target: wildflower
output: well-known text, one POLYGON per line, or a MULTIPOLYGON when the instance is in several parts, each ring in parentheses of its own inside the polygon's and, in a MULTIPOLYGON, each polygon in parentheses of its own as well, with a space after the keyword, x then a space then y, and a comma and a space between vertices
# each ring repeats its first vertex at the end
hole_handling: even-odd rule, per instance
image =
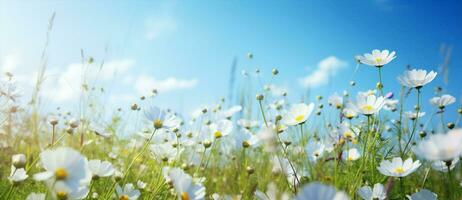
POLYGON ((45 196, 46 197, 44 193, 31 193, 27 196, 26 200, 45 200, 45 196))
POLYGON ((421 164, 419 160, 415 160, 417 161, 413 162, 412 158, 409 158, 403 162, 401 158, 399 157, 394 157, 391 162, 388 160, 384 160, 381 162, 379 167, 377 168, 380 172, 381 173, 386 176, 399 177, 404 177, 412 173, 417 170, 417 169, 421 164))
POLYGON ((144 182, 140 180, 138 180, 137 183, 137 187, 142 190, 145 188, 146 188, 147 184, 144 182))
POLYGON ((357 100, 355 104, 350 104, 350 107, 353 109, 357 112, 367 116, 370 115, 374 114, 380 111, 384 105, 385 102, 383 97, 378 97, 378 98, 374 95, 366 95, 368 96, 358 94, 357 96, 357 100))
POLYGON ((116 194, 118 199, 123 200, 134 200, 138 199, 141 194, 139 190, 135 189, 134 188, 133 184, 129 183, 127 184, 125 184, 123 188, 118 185, 116 187, 116 194))
POLYGON ((175 147, 174 149, 171 143, 164 143, 162 144, 154 144, 150 146, 150 149, 153 155, 159 162, 164 161, 164 162, 168 161, 172 159, 177 155, 178 151, 175 147))
POLYGON ((251 129, 258 126, 258 121, 250 120, 243 119, 239 119, 237 122, 238 125, 246 129, 251 129))
POLYGON ((308 156, 310 160, 314 162, 317 161, 318 158, 322 157, 323 154, 325 150, 325 144, 319 141, 310 140, 308 144, 306 145, 305 150, 309 156, 308 156))
POLYGON ((391 111, 396 111, 397 107, 397 105, 399 102, 398 100, 390 99, 385 99, 385 103, 383 108, 386 110, 391 111))
POLYGON ((456 99, 456 98, 450 95, 443 95, 440 97, 432 97, 434 98, 430 99, 430 103, 435 106, 442 110, 447 106, 451 104, 455 103, 456 99))
POLYGON ((171 113, 169 113, 159 109, 158 107, 152 107, 144 113, 146 118, 153 123, 153 124, 156 129, 160 129, 165 128, 170 130, 171 129, 177 128, 181 125, 181 120, 175 115, 171 113))
POLYGON ((340 134, 345 138, 349 140, 352 140, 357 137, 360 133, 360 129, 358 127, 352 126, 348 123, 345 122, 341 124, 339 128, 340 134))
POLYGON ((34 179, 41 181, 50 180, 53 182, 58 180, 63 182, 73 188, 77 187, 83 184, 89 183, 91 178, 91 173, 88 168, 87 159, 78 152, 70 148, 66 147, 60 147, 55 149, 43 151, 40 155, 40 160, 44 169, 47 171, 39 173, 34 175, 34 179))
POLYGON ((292 126, 304 123, 310 115, 312 112, 314 108, 314 104, 312 103, 308 104, 300 103, 301 104, 296 104, 292 105, 290 109, 283 117, 283 123, 289 126, 292 126))
POLYGON ((352 119, 357 116, 357 112, 353 109, 349 108, 347 108, 343 109, 343 112, 342 112, 344 116, 348 119, 352 119))
POLYGON ((164 167, 163 170, 167 180, 168 180, 172 181, 173 185, 174 188, 177 193, 178 199, 181 200, 200 200, 204 199, 206 191, 205 192, 205 187, 201 184, 193 182, 193 180, 191 176, 187 174, 182 170, 178 168, 168 168, 164 167))
POLYGON ((403 75, 398 77, 398 81, 404 86, 411 88, 414 88, 419 89, 430 82, 436 77, 437 73, 432 71, 428 73, 426 72, 428 71, 424 70, 418 69, 420 70, 412 69, 414 70, 409 70, 405 71, 403 75))
POLYGON ((340 109, 343 105, 343 98, 340 96, 336 94, 333 95, 328 98, 328 101, 329 105, 333 106, 338 109, 340 109))
POLYGON ((26 163, 26 156, 23 154, 16 154, 12 156, 12 165, 16 168, 21 168, 25 167, 26 163))
POLYGON ((278 195, 278 190, 275 184, 271 182, 271 183, 268 184, 266 192, 261 192, 263 191, 257 190, 255 192, 255 197, 259 200, 289 200, 289 198, 288 194, 284 193, 280 195, 278 195))
POLYGON ((422 190, 411 195, 412 196, 407 195, 407 198, 410 200, 437 200, 437 194, 434 193, 426 189, 422 189, 422 190))
POLYGON ((18 169, 13 166, 11 168, 11 172, 9 178, 8 176, 8 180, 14 184, 21 182, 28 178, 28 176, 25 171, 24 168, 20 168, 18 169))
POLYGON ((360 154, 358 150, 355 148, 354 148, 347 150, 343 151, 342 155, 342 159, 346 161, 354 161, 360 158, 360 154))
POLYGON ((405 112, 405 116, 408 118, 412 120, 417 120, 415 119, 420 118, 424 116, 425 116, 426 113, 424 112, 417 112, 407 111, 409 112, 405 112))
POLYGON ((390 53, 388 50, 383 50, 381 51, 376 49, 372 51, 372 54, 367 53, 362 56, 357 56, 356 58, 362 63, 370 66, 381 67, 387 64, 397 57, 394 55, 396 54, 394 51, 390 53))
POLYGON ((88 187, 84 186, 76 186, 78 187, 68 185, 63 181, 57 181, 51 186, 52 188, 52 196, 59 200, 74 200, 81 199, 85 198, 88 194, 89 190, 88 187))
POLYGON ((459 158, 458 157, 453 160, 449 162, 441 161, 436 161, 432 162, 431 167, 435 170, 442 172, 448 172, 449 170, 450 169, 452 170, 458 163, 459 162, 459 158), (449 167, 449 169, 448 168, 448 164, 450 164, 449 167))
POLYGON ((447 134, 437 134, 429 136, 427 140, 420 141, 414 151, 418 155, 428 160, 435 161, 449 161, 454 159, 458 157, 462 154, 462 129, 458 129, 454 130, 450 130, 447 134))
POLYGON ((224 119, 222 120, 217 121, 219 122, 213 123, 209 126, 209 130, 213 138, 214 137, 216 139, 226 136, 231 133, 231 132, 233 129, 233 124, 231 121, 224 119))
POLYGON ((383 185, 379 183, 375 183, 373 189, 369 186, 364 186, 359 189, 358 190, 357 192, 359 196, 365 200, 382 200, 386 199, 386 191, 383 185))
POLYGON ((306 199, 313 200, 347 200, 349 199, 346 193, 342 192, 343 191, 338 191, 332 186, 321 184, 323 183, 313 182, 315 183, 310 183, 303 186, 296 196, 294 200, 308 200, 306 199))
POLYGON ((269 127, 262 127, 257 135, 256 135, 259 140, 263 143, 264 149, 266 152, 271 153, 272 153, 276 152, 278 143, 277 142, 277 134, 278 134, 275 128, 269 127))
POLYGON ((92 175, 93 178, 106 177, 112 176, 114 174, 115 170, 110 162, 106 161, 96 160, 90 160, 88 163, 89 170, 91 171, 92 175))

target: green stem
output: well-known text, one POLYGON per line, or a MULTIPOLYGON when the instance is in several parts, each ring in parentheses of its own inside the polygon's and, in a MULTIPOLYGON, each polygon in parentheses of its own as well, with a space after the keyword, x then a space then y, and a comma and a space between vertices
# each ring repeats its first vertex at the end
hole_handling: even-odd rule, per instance
POLYGON ((403 151, 403 155, 404 155, 408 152, 406 150, 408 149, 409 145, 411 142, 415 133, 419 118, 420 106, 420 96, 421 92, 420 89, 417 89, 417 106, 416 119, 414 121, 412 131, 409 140, 407 142, 403 151))

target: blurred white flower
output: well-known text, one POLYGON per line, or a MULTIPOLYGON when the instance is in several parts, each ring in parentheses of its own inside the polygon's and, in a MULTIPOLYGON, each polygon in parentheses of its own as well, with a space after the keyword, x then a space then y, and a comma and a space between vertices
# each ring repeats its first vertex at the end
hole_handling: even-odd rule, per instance
POLYGON ((211 135, 211 137, 217 139, 228 135, 232 132, 233 128, 233 123, 229 120, 226 119, 222 119, 215 123, 210 124, 209 129, 209 131, 211 135))
POLYGON ((67 184, 63 181, 57 181, 51 186, 52 188, 52 194, 56 199, 63 200, 79 200, 85 198, 88 194, 89 190, 87 186, 83 185, 74 187, 67 184))
POLYGON ((437 200, 437 194, 434 193, 426 189, 422 189, 422 190, 411 195, 412 196, 407 195, 407 198, 410 200, 437 200))
POLYGON ((9 181, 13 183, 18 183, 23 181, 28 178, 28 176, 25 171, 24 168, 19 168, 19 169, 12 166, 11 168, 11 172, 9 177, 8 178, 9 181))
POLYGON ((313 182, 315 183, 310 183, 303 186, 297 194, 295 198, 295 200, 347 200, 349 199, 346 193, 342 192, 343 191, 338 191, 332 186, 321 184, 323 183, 313 182))
POLYGON ((178 199, 181 200, 200 200, 204 199, 206 192, 206 188, 201 184, 193 182, 193 180, 191 176, 187 174, 182 170, 178 168, 168 168, 164 167, 163 170, 166 177, 167 181, 172 181, 173 185, 174 188, 177 193, 178 199))
POLYGON ((40 160, 43 167, 46 171, 34 175, 34 179, 39 181, 43 181, 47 180, 52 182, 59 181, 63 182, 67 186, 65 187, 70 187, 73 191, 81 186, 89 183, 91 179, 91 173, 88 167, 87 159, 83 156, 77 151, 67 147, 57 147, 59 148, 43 151, 40 155, 40 160))
POLYGON ((152 106, 148 110, 144 112, 145 116, 149 121, 153 123, 153 124, 156 129, 160 129, 164 128, 169 130, 171 129, 178 128, 181 124, 181 119, 179 118, 174 114, 160 109, 160 108, 152 106))
POLYGON ((336 94, 331 95, 328 99, 328 101, 329 105, 335 107, 335 108, 340 109, 343 105, 343 98, 335 93, 336 94))
POLYGON ((27 196, 26 200, 45 200, 45 196, 46 197, 44 193, 31 193, 27 196))
POLYGON ((414 151, 419 156, 431 161, 449 161, 459 157, 462 153, 462 129, 457 129, 449 131, 447 134, 440 134, 430 135, 427 139, 422 141, 418 143, 414 151))
POLYGON ((301 103, 297 104, 293 104, 288 112, 283 116, 282 121, 285 125, 292 126, 304 123, 311 114, 314 108, 314 104, 312 103, 308 104, 301 103))
POLYGON ((397 109, 397 105, 399 102, 398 100, 390 99, 385 99, 385 103, 383 108, 386 110, 391 111, 395 111, 397 109))
POLYGON ((346 161, 354 161, 360 158, 361 155, 360 155, 359 151, 355 148, 351 148, 351 149, 343 151, 342 155, 342 159, 346 161))
POLYGON ((110 162, 106 161, 96 160, 91 160, 88 162, 89 170, 91 171, 92 175, 93 178, 106 177, 112 176, 114 174, 115 170, 110 162))
POLYGON ((306 152, 310 161, 314 162, 322 156, 325 150, 325 146, 323 142, 320 141, 310 140, 306 146, 305 149, 306 152))
POLYGON ((372 51, 372 54, 368 53, 366 53, 362 56, 357 56, 357 59, 362 63, 370 66, 381 67, 387 64, 397 57, 396 56, 394 51, 390 53, 388 50, 383 50, 381 51, 376 49, 372 51))
POLYGON ((263 191, 257 190, 255 192, 255 197, 259 200, 289 200, 289 198, 288 194, 284 193, 283 193, 279 195, 278 190, 275 184, 271 182, 271 183, 268 184, 266 192, 261 192, 263 191))
POLYGON ((379 183, 375 183, 373 189, 369 186, 364 186, 359 189, 358 190, 357 192, 359 196, 365 200, 383 200, 387 198, 386 193, 387 193, 383 185, 379 183))
POLYGON ((134 200, 138 199, 141 194, 140 191, 134 188, 133 184, 129 183, 127 184, 125 184, 123 188, 118 185, 116 187, 116 194, 118 199, 123 200, 134 200))
POLYGON ((447 163, 448 165, 448 162, 442 161, 433 161, 431 165, 431 167, 435 170, 442 172, 448 172, 451 168, 451 170, 455 168, 455 167, 458 163, 459 162, 459 158, 458 157, 456 158, 450 162, 449 169, 448 168, 447 163))
POLYGON ((412 158, 409 158, 403 162, 403 160, 399 157, 394 157, 391 162, 388 160, 383 160, 378 168, 379 172, 386 176, 399 177, 404 177, 412 173, 417 170, 420 166, 421 164, 419 160, 415 160, 417 161, 413 162, 412 158))
POLYGON ((403 75, 399 76, 398 75, 398 80, 402 85, 410 88, 414 88, 419 89, 430 82, 436 77, 437 73, 432 71, 428 73, 427 72, 426 70, 418 69, 420 70, 412 69, 414 70, 409 70, 405 71, 403 75))
POLYGON ((424 112, 418 112, 408 111, 404 113, 406 117, 412 120, 414 120, 418 118, 420 118, 424 116, 425 116, 426 113, 424 112))
POLYGON ((450 95, 443 95, 440 97, 434 97, 430 99, 430 103, 435 106, 439 108, 439 109, 443 109, 447 106, 451 104, 455 103, 456 99, 456 98, 450 95))

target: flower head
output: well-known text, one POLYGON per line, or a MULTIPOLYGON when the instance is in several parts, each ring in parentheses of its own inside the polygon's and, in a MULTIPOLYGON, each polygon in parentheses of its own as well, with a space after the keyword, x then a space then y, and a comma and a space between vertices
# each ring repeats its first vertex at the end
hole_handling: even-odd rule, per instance
POLYGON ((298 104, 293 104, 290 109, 283 117, 282 122, 287 125, 290 126, 298 125, 299 124, 304 123, 311 114, 314 108, 314 104, 312 103, 308 104, 300 103, 298 104))
POLYGON ((455 97, 446 94, 439 97, 432 97, 434 98, 430 99, 430 103, 435 106, 439 108, 439 109, 443 109, 447 106, 451 104, 455 103, 456 99, 455 97))
POLYGON ((321 183, 313 182, 315 183, 310 183, 303 186, 296 196, 294 200, 308 200, 306 199, 313 200, 347 200, 349 199, 345 192, 337 191, 333 186, 325 185, 321 183))
POLYGON ((111 176, 114 174, 115 170, 111 163, 107 161, 95 160, 91 160, 88 162, 89 170, 91 171, 93 178, 102 177, 106 177, 111 176))
POLYGON ((125 184, 123 188, 118 185, 116 187, 116 194, 118 199, 123 200, 134 200, 138 199, 141 194, 140 191, 134 188, 133 184, 129 183, 127 184, 125 184))
POLYGON ((364 95, 358 94, 357 96, 357 100, 355 104, 350 104, 350 107, 355 110, 355 111, 364 115, 371 115, 376 113, 380 111, 383 107, 385 103, 385 101, 383 97, 377 97, 374 95, 364 95))
POLYGON ((359 196, 365 200, 382 200, 386 199, 386 191, 383 185, 379 183, 375 183, 373 189, 369 186, 364 186, 359 189, 358 190, 357 192, 359 196))
POLYGON ((439 134, 431 135, 429 138, 418 143, 414 151, 416 154, 428 160, 435 161, 449 161, 459 157, 462 153, 462 129, 450 130, 447 134, 439 134))
POLYGON ((359 152, 356 148, 354 148, 347 150, 343 151, 342 155, 342 159, 346 161, 354 161, 360 158, 360 156, 361 156, 359 152))
POLYGON ((376 49, 372 51, 372 54, 368 53, 367 53, 362 56, 357 56, 356 58, 362 63, 370 66, 381 67, 387 64, 396 58, 396 54, 394 51, 390 53, 388 50, 383 50, 381 51, 376 49))
POLYGON ((417 168, 421 165, 420 161, 416 160, 417 161, 413 162, 412 158, 409 158, 403 162, 403 161, 400 157, 396 157, 391 160, 391 161, 387 160, 383 160, 380 164, 381 165, 377 168, 380 172, 381 173, 386 176, 399 177, 404 177, 412 173, 417 170, 417 168))
POLYGON ((409 70, 405 71, 403 75, 398 77, 398 81, 404 86, 411 88, 414 88, 419 89, 430 82, 436 77, 437 73, 432 71, 431 70, 428 74, 426 70, 418 69, 420 70, 412 69, 414 70, 409 70))
POLYGON ((178 168, 170 168, 164 167, 163 169, 164 175, 166 179, 172 181, 174 189, 177 192, 178 200, 200 200, 204 199, 206 193, 205 188, 202 184, 194 182, 192 177, 184 172, 184 171, 178 168))

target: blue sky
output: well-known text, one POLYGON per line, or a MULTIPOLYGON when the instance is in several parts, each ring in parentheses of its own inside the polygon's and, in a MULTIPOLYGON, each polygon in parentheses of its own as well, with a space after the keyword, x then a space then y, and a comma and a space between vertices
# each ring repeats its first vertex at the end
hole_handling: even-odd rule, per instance
MULTIPOLYGON (((188 112, 200 105, 211 103, 227 95, 230 66, 236 57, 238 72, 245 70, 252 72, 257 68, 268 78, 272 68, 277 67, 281 73, 274 82, 287 88, 293 98, 298 98, 307 89, 298 83, 300 79, 316 72, 318 63, 332 55, 347 66, 337 70, 326 83, 310 88, 313 94, 327 94, 345 89, 356 66, 353 59, 355 55, 369 52, 373 49, 389 49, 397 52, 397 59, 383 69, 385 88, 399 92, 396 76, 401 74, 407 64, 420 68, 438 70, 438 64, 443 62, 439 49, 443 43, 452 46, 448 92, 459 99, 462 90, 460 80, 462 60, 462 5, 457 1, 406 1, 384 0, 326 1, 106 1, 0 1, 0 62, 3 71, 11 71, 16 74, 25 94, 29 94, 31 83, 40 63, 40 55, 44 45, 48 20, 54 11, 56 16, 48 51, 48 67, 44 98, 47 106, 73 105, 79 75, 80 51, 84 49, 85 55, 94 57, 97 63, 104 60, 108 69, 92 76, 108 89, 108 102, 117 107, 133 101, 151 87, 160 87, 161 93, 156 102, 160 106, 188 112), (254 58, 251 62, 246 57, 247 52, 253 52, 254 58)), ((361 66, 355 76, 359 91, 375 87, 377 71, 373 68, 361 66)), ((430 87, 442 84, 442 75, 430 87)), ((432 95, 429 91, 426 98, 432 95)))

